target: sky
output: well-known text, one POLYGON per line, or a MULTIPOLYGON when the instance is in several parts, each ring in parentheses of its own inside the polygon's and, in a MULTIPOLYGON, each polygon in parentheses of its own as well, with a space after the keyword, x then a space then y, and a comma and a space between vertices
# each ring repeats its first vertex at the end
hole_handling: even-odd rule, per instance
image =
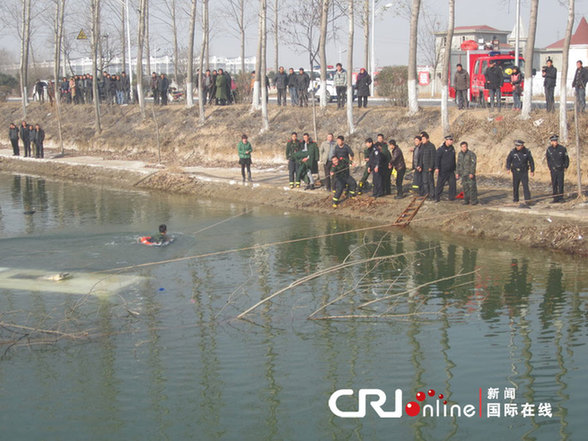
MULTIPOLYGON (((376 33, 375 41, 376 63, 379 67, 387 65, 406 65, 408 57, 408 44, 409 26, 408 19, 396 15, 396 7, 384 10, 380 9, 375 23, 376 33)), ((512 30, 515 22, 516 0, 456 0, 455 26, 478 25, 487 25, 502 30, 512 30)), ((540 0, 536 47, 544 47, 562 38, 566 28, 567 10, 556 0, 540 0)), ((219 15, 218 8, 219 0, 211 0, 213 32, 210 55, 234 57, 239 56, 239 39, 226 29, 226 18, 219 15)), ((154 17, 151 23, 152 31, 151 48, 158 48, 160 53, 171 51, 170 32, 161 18, 154 17)), ((346 61, 347 31, 347 24, 342 22, 342 28, 338 39, 331 39, 327 47, 327 58, 329 64, 346 61)), ((279 49, 279 62, 287 67, 308 66, 308 56, 295 50, 282 40, 279 49)), ((51 58, 50 36, 43 33, 47 26, 43 24, 36 29, 35 42, 35 59, 51 58)), ((447 2, 437 0, 422 0, 429 14, 436 16, 443 25, 447 20, 447 2)), ((0 36, 0 48, 10 50, 17 58, 20 44, 8 28, 0 36)), ((363 65, 363 44, 361 39, 363 32, 360 25, 356 25, 356 43, 354 51, 354 64, 356 68, 363 65)), ((254 19, 247 40, 246 56, 255 55, 256 35, 256 24, 254 19)), ((576 0, 576 24, 582 16, 588 16, 588 0, 576 0)), ((524 26, 528 29, 529 7, 529 0, 521 0, 521 13, 524 26)), ((307 0, 279 0, 281 14, 286 14, 287 6, 295 2, 302 2, 307 0)), ((274 66, 273 41, 268 41, 268 66, 274 66)), ((180 44, 186 45, 187 34, 186 25, 181 26, 180 44)), ((114 13, 105 8, 104 13, 104 21, 116 21, 114 13)), ((77 34, 83 25, 72 24, 69 28, 70 34, 77 34)), ((83 42, 77 45, 79 55, 87 55, 86 48, 83 42)), ((153 12, 164 0, 151 0, 153 12)), ((256 11, 256 0, 249 0, 251 4, 249 10, 256 11)), ((398 0, 378 0, 378 4, 383 5, 398 0)), ((196 40, 198 45, 200 38, 197 34, 196 40)), ((161 10, 153 15, 163 14, 161 10)), ((268 0, 268 4, 273 4, 273 0, 268 0)), ((74 22, 81 22, 78 18, 74 22)))

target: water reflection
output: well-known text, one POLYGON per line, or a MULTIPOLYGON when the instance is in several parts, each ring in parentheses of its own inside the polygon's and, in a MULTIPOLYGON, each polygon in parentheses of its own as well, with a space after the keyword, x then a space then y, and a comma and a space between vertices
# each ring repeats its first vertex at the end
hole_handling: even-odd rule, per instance
MULTIPOLYGON (((392 432, 397 439, 566 439, 581 436, 587 405, 583 401, 587 386, 582 374, 585 363, 587 271, 585 262, 532 250, 500 248, 487 242, 466 242, 396 230, 330 235, 359 225, 330 218, 289 215, 265 209, 196 201, 186 198, 115 191, 106 188, 77 186, 25 177, 0 175, 1 188, 3 264, 27 268, 44 267, 49 259, 58 269, 86 267, 88 271, 176 258, 310 236, 312 240, 131 270, 148 281, 106 298, 82 297, 0 288, 0 321, 18 322, 50 329, 85 330, 95 336, 82 343, 63 341, 55 345, 11 348, 0 362, 0 422, 8 439, 64 439, 66 433, 78 433, 79 438, 142 439, 216 439, 264 440, 287 439, 389 439, 392 432), (454 403, 468 402, 479 388, 515 386, 518 404, 550 402, 554 410, 553 419, 541 417, 475 421, 461 418, 378 420, 371 412, 365 419, 345 420, 333 416, 326 405, 330 393, 342 388, 382 387, 391 399, 395 387, 402 388, 406 402, 418 392, 434 386, 454 403), (162 222, 168 223, 181 239, 168 248, 148 249, 132 243, 136 234, 162 222), (358 263, 299 285, 257 308, 247 322, 233 320, 243 310, 303 277, 345 262, 358 263), (361 320, 349 319, 314 321, 305 318, 325 304, 324 315, 397 313, 394 319, 361 320), (24 207, 35 207, 41 215, 23 219, 24 207), (243 215, 200 233, 194 232, 239 214, 243 215), (393 295, 369 308, 361 308, 364 302, 393 295), (369 258, 392 255, 396 258, 374 261, 369 258), (57 418, 64 426, 50 423, 57 418)), ((0 343, 21 337, 2 327, 0 343)), ((351 399, 342 404, 351 410, 358 405, 351 399)))

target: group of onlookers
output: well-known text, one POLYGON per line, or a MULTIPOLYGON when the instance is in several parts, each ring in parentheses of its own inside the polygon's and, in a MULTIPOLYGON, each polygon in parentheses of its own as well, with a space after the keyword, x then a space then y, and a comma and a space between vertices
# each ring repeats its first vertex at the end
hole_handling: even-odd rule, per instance
MULTIPOLYGON (((495 59, 490 59, 488 68, 484 72, 485 83, 484 87, 488 91, 489 107, 501 109, 502 105, 502 90, 505 80, 504 72, 495 59)), ((541 70, 543 81, 547 112, 555 112, 555 100, 554 95, 557 78, 557 69, 553 65, 553 61, 549 57, 541 70)), ((460 110, 468 108, 468 90, 470 86, 470 76, 461 64, 457 64, 453 79, 457 105, 460 110)), ((584 112, 586 105, 585 98, 586 94, 585 89, 588 82, 588 68, 584 68, 582 60, 578 60, 576 64, 577 68, 572 83, 575 93, 577 107, 579 112, 584 112)), ((521 98, 523 94, 523 75, 518 66, 511 66, 510 71, 510 83, 512 87, 513 109, 520 111, 522 107, 521 98)))
POLYGON ((20 127, 18 127, 13 123, 10 124, 9 129, 9 136, 13 149, 13 156, 20 156, 20 151, 19 140, 22 142, 24 157, 44 158, 44 144, 45 133, 39 124, 29 124, 25 121, 22 121, 20 127))

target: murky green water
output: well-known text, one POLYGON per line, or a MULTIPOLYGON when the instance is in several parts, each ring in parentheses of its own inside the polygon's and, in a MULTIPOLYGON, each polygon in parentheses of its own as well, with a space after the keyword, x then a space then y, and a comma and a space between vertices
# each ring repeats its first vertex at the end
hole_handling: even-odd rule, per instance
POLYGON ((587 330, 588 270, 585 260, 521 248, 515 244, 481 242, 399 231, 369 231, 337 236, 328 235, 368 225, 238 204, 229 204, 161 194, 135 193, 0 174, 0 392, 0 439, 5 440, 421 440, 535 440, 584 439, 588 411, 587 330), (368 403, 365 418, 339 418, 329 410, 329 396, 339 389, 353 389, 354 396, 342 396, 335 402, 341 411, 356 411, 358 393, 361 388, 381 389, 389 397, 382 410, 395 410, 395 389, 402 390, 401 418, 380 418, 368 403), (324 234, 311 240, 133 268, 111 275, 106 270, 324 234), (234 320, 239 313, 298 279, 345 262, 350 265, 289 289, 250 313, 245 320, 234 320), (177 240, 165 249, 137 245, 136 236, 152 233, 164 221, 177 240), (408 416, 405 406, 409 401, 440 407, 441 416, 408 416), (472 404, 474 416, 443 417, 443 399, 462 408, 472 404), (378 319, 344 318, 308 321, 307 317, 330 301, 334 302, 315 316, 380 315, 378 319), (70 272, 74 279, 59 282, 40 280, 39 276, 70 272), (435 396, 419 402, 414 395, 434 388, 435 396), (362 309, 358 305, 387 295, 391 297, 362 309), (505 406, 517 408, 517 416, 504 416, 505 406), (63 293, 75 280, 77 293, 63 293), (69 334, 39 333, 34 328, 69 334), (369 261, 373 256, 399 256, 369 261), (498 405, 500 417, 489 416, 498 405))

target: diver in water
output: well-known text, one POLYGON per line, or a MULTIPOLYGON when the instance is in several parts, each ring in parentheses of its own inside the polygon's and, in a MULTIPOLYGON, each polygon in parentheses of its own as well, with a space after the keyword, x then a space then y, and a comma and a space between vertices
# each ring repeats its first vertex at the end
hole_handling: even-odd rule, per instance
POLYGON ((167 233, 167 227, 165 224, 161 224, 158 229, 158 233, 157 233, 152 236, 150 236, 139 238, 139 242, 146 245, 166 245, 174 240, 167 233))
POLYGON ((152 243, 163 244, 161 243, 169 242, 170 238, 167 234, 167 227, 165 224, 161 224, 158 229, 160 231, 151 237, 151 238, 152 243))

